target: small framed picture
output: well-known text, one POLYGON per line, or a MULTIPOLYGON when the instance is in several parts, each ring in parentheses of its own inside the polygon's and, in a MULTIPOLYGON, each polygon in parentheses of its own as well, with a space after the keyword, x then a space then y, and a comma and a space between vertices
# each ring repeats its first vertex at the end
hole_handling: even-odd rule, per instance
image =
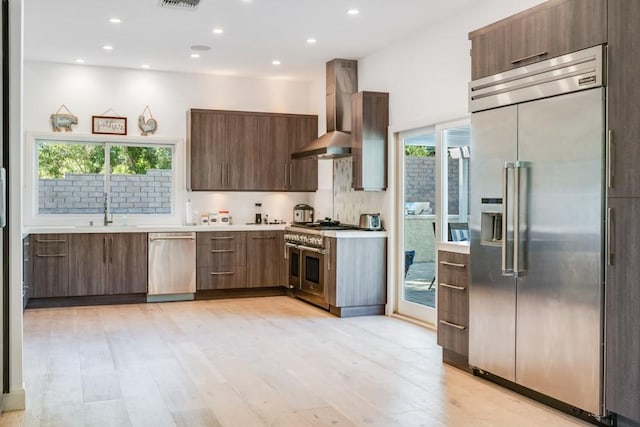
POLYGON ((92 134, 104 134, 123 135, 127 135, 127 117, 107 116, 92 116, 92 134))

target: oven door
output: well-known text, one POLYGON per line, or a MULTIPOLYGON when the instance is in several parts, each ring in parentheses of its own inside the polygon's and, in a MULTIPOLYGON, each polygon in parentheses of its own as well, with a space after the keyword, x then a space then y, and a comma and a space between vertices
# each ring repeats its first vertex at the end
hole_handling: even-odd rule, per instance
POLYGON ((303 247, 299 247, 301 251, 301 279, 299 291, 297 294, 300 298, 326 309, 329 307, 325 284, 326 278, 325 251, 320 249, 303 247))
POLYGON ((301 260, 301 252, 297 245, 290 243, 285 243, 285 257, 287 261, 287 284, 289 288, 299 289, 301 282, 301 267, 302 269, 301 260))

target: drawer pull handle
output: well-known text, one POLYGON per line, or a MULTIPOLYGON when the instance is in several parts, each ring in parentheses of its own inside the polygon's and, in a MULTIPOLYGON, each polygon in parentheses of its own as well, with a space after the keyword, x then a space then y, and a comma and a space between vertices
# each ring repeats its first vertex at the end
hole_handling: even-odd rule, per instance
POLYGON ((227 271, 225 272, 214 272, 208 273, 212 276, 225 275, 232 275, 236 273, 232 271, 227 271))
POLYGON ((263 239, 266 239, 271 240, 275 239, 275 236, 255 236, 251 238, 255 240, 263 239))
POLYGON ((235 237, 211 237, 211 240, 230 240, 235 239, 235 237))
POLYGON ((210 253, 231 253, 235 252, 235 250, 210 250, 210 253))
POLYGON ((439 286, 440 286, 456 290, 461 291, 465 291, 466 289, 465 287, 457 286, 441 282, 440 281, 439 286))
POLYGON ((63 253, 59 254, 36 254, 36 257, 66 257, 67 255, 66 253, 63 253))
POLYGON ((447 326, 452 327, 459 330, 465 330, 466 328, 465 326, 459 325, 454 323, 448 322, 444 320, 440 320, 439 323, 447 326))
POLYGON ((547 51, 543 51, 538 53, 533 54, 517 59, 511 61, 512 64, 517 64, 523 61, 527 61, 526 60, 547 55, 548 52, 547 51))
POLYGON ((36 242, 39 243, 66 243, 66 240, 59 240, 61 239, 53 240, 46 240, 36 239, 36 242))
POLYGON ((442 265, 454 267, 459 268, 465 268, 466 266, 465 264, 453 263, 446 261, 440 261, 441 266, 442 265))

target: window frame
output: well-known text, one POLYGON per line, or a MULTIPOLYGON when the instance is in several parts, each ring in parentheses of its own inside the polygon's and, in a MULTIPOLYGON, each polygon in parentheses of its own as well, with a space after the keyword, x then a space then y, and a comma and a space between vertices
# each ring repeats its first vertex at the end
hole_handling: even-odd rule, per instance
MULTIPOLYGON (((178 225, 182 223, 184 214, 178 207, 184 205, 185 195, 180 189, 185 188, 184 156, 185 152, 184 142, 181 138, 161 137, 125 136, 40 132, 27 132, 25 140, 23 186, 23 226, 91 226, 103 226, 103 213, 81 214, 38 214, 38 193, 39 189, 38 164, 38 141, 43 140, 53 142, 70 143, 104 144, 108 155, 110 145, 163 147, 172 149, 172 166, 173 176, 171 194, 172 201, 170 214, 113 214, 114 222, 112 226, 123 226, 173 224, 178 225)), ((109 155, 105 159, 105 168, 109 167, 109 155)), ((107 182, 107 173, 104 178, 107 182)))

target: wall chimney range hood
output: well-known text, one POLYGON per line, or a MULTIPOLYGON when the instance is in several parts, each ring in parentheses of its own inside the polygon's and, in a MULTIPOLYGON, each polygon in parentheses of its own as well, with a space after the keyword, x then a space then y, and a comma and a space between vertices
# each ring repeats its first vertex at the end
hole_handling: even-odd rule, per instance
POLYGON ((331 159, 351 156, 352 139, 351 134, 351 95, 357 92, 357 60, 334 59, 326 64, 326 111, 327 133, 297 152, 291 154, 291 159, 303 159, 308 158, 331 159))

